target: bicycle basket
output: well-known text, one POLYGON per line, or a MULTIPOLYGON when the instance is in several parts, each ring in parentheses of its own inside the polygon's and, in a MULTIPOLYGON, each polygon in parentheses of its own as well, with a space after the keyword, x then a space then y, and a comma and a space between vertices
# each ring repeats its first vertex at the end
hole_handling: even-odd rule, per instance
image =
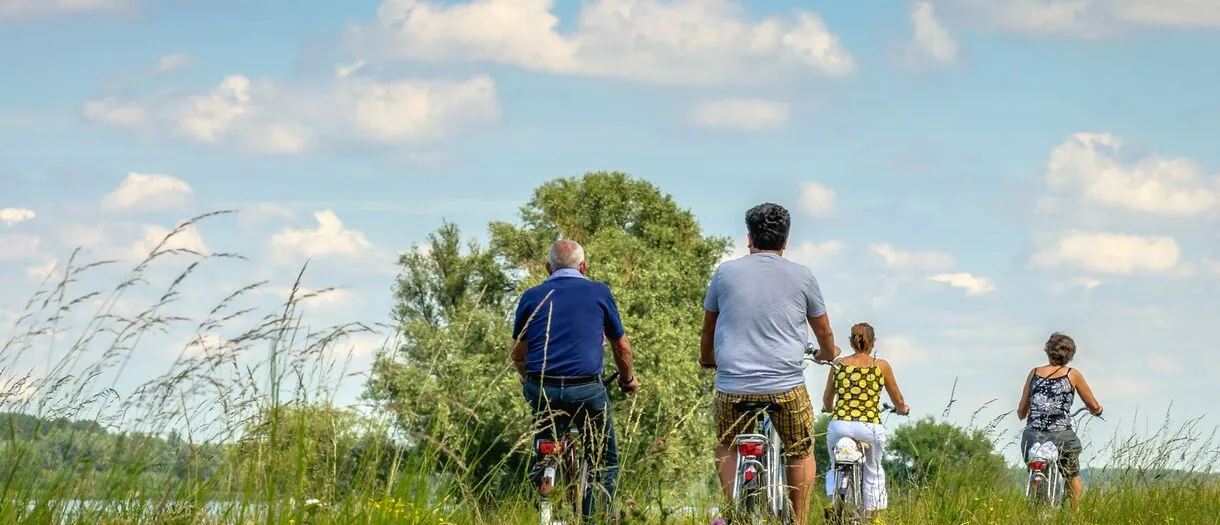
POLYGON ((864 455, 859 445, 854 439, 847 437, 842 437, 835 445, 833 449, 833 456, 836 463, 851 463, 862 462, 864 455))
POLYGON ((1050 441, 1040 443, 1036 442, 1030 448, 1028 456, 1031 461, 1038 459, 1049 462, 1057 461, 1059 454, 1057 447, 1050 441))

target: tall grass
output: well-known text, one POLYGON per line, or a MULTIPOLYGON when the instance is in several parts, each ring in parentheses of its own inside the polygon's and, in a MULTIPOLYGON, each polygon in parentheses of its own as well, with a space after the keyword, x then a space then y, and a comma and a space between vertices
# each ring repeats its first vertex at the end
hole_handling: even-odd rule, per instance
MULTIPOLYGON (((121 264, 115 260, 79 264, 77 252, 31 296, 0 349, 0 411, 38 416, 40 423, 33 429, 21 427, 13 416, 0 421, 0 523, 336 523, 536 523, 535 497, 519 472, 471 469, 486 451, 470 450, 471 442, 451 442, 447 433, 401 435, 375 406, 350 410, 332 405, 338 385, 361 380, 361 371, 350 370, 350 337, 395 333, 395 327, 362 322, 309 328, 303 310, 308 300, 331 290, 303 291, 306 267, 296 274, 286 301, 266 308, 260 298, 279 283, 257 282, 238 287, 207 307, 197 295, 209 286, 192 288, 193 278, 210 267, 240 275, 231 265, 245 261, 237 254, 202 254, 172 247, 174 237, 218 211, 183 223, 108 289, 79 291, 80 284, 121 264), (130 387, 131 364, 155 362, 172 349, 165 373, 130 387), (84 425, 67 425, 74 420, 96 421, 108 435, 84 425), (184 344, 168 345, 182 333, 193 334, 184 344)), ((1176 427, 1169 421, 1154 435, 1119 434, 1108 444, 1110 468, 1090 481, 1081 511, 1036 515, 1024 504, 1016 476, 983 476, 969 463, 945 469, 916 485, 891 487, 891 507, 884 516, 892 523, 1210 523, 1220 514, 1220 486, 1214 474, 1219 449, 1194 419, 1176 427)), ((665 455, 665 432, 644 436, 639 423, 650 408, 638 398, 617 398, 616 424, 622 456, 645 459, 622 467, 619 497, 624 523, 706 523, 718 501, 710 456, 704 478, 675 479, 648 460, 665 455)), ((707 423, 708 405, 694 406, 671 427, 707 423)), ((450 406, 469 429, 479 429, 480 407, 450 406)), ((511 444, 510 454, 528 453, 529 432, 495 437, 511 444)), ((484 381, 501 381, 509 372, 505 360, 484 381)), ((406 402, 447 403, 443 396, 406 402)), ((393 335, 385 335, 384 350, 397 346, 393 335)), ((485 375, 471 373, 471 388, 485 375)))

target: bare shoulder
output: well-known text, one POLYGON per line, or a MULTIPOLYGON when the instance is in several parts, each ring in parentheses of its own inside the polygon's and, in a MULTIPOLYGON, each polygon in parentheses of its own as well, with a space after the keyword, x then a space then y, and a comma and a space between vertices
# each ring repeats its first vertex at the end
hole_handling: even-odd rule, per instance
POLYGON ((887 360, 883 359, 878 359, 877 364, 883 371, 887 371, 892 372, 892 366, 887 360))

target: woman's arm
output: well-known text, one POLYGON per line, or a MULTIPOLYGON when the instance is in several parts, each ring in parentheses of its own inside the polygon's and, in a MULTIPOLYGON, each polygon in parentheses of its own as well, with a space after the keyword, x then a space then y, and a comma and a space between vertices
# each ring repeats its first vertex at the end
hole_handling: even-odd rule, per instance
POLYGON ((823 396, 823 407, 822 411, 825 413, 829 413, 833 412, 833 405, 836 392, 835 391, 834 384, 835 368, 832 366, 828 374, 827 380, 823 396))
POLYGON ((1096 399, 1090 387, 1078 369, 1072 369, 1069 373, 1069 380, 1076 389, 1088 409, 1095 415, 1101 414, 1103 407, 1096 399))
POLYGON ((1034 375, 1034 370, 1031 369, 1025 381, 1017 410, 1017 415, 1019 420, 1025 420, 1028 415, 1030 404, 1029 399, 1032 379, 1034 375))
POLYGON ((900 415, 907 415, 911 409, 905 402, 894 375, 892 368, 888 362, 884 360, 879 360, 879 364, 881 368, 885 381, 885 388, 890 399, 894 403, 896 412, 900 415))

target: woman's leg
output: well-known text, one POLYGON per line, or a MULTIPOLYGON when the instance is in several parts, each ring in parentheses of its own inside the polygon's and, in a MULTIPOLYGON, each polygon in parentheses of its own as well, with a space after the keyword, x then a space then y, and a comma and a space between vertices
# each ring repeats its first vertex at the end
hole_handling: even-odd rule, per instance
POLYGON ((828 468, 825 478, 825 492, 828 502, 833 502, 832 496, 834 492, 834 444, 843 436, 841 428, 842 421, 836 420, 831 420, 828 424, 826 437, 828 456, 828 468))
POLYGON ((866 508, 871 514, 888 506, 888 494, 886 488, 886 475, 882 464, 884 455, 886 437, 884 428, 881 424, 865 423, 859 423, 861 436, 857 438, 869 443, 870 447, 866 454, 864 467, 863 486, 864 499, 866 508))
POLYGON ((1071 478, 1070 478, 1067 484, 1068 486, 1067 497, 1069 500, 1073 509, 1078 511, 1080 503, 1080 499, 1082 492, 1082 480, 1081 476, 1077 475, 1071 478))

